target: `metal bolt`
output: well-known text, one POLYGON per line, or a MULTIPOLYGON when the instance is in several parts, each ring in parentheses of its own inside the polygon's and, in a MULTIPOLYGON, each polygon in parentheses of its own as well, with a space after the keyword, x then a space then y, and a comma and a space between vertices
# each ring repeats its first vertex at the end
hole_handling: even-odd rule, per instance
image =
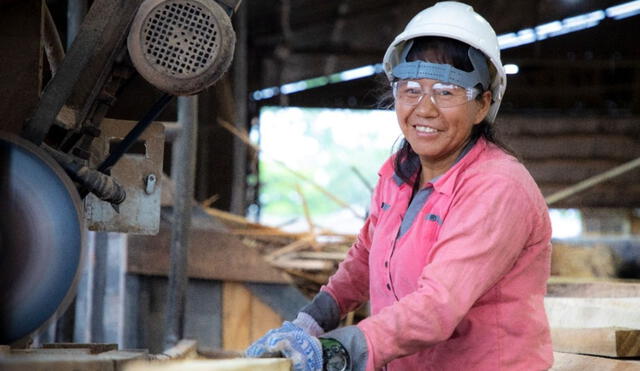
POLYGON ((155 174, 150 174, 146 176, 145 181, 145 193, 149 194, 149 195, 153 193, 157 182, 157 178, 155 174))

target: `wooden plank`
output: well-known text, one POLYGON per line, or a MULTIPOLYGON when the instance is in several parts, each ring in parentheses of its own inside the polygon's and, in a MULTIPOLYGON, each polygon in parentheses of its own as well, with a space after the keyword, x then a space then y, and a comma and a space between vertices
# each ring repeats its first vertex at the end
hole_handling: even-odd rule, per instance
POLYGON ((197 341, 189 339, 184 339, 179 341, 176 345, 170 348, 165 350, 161 355, 158 355, 158 359, 173 359, 177 360, 192 359, 197 357, 197 341))
POLYGON ((234 350, 243 351, 251 342, 251 322, 252 302, 251 293, 241 283, 233 282, 225 282, 223 285, 223 332, 223 348, 227 350, 234 350))
POLYGON ((640 144, 634 137, 615 134, 600 133, 588 135, 582 134, 547 136, 542 135, 509 137, 506 142, 521 156, 528 162, 534 160, 559 158, 588 160, 596 158, 626 161, 632 160, 640 156, 640 144))
POLYGON ((43 344, 42 348, 47 349, 62 349, 73 350, 77 349, 86 350, 91 354, 97 354, 114 350, 118 350, 118 344, 110 343, 51 343, 47 344, 43 344))
POLYGON ((552 297, 598 297, 603 298, 626 297, 640 297, 640 280, 621 280, 609 279, 560 277, 556 276, 550 278, 547 284, 547 296, 552 297))
POLYGON ((611 134, 630 136, 634 136, 640 134, 640 130, 637 117, 622 117, 616 118, 609 116, 570 117, 566 115, 558 116, 543 116, 515 115, 501 114, 500 119, 505 124, 500 127, 501 133, 508 138, 527 135, 532 136, 555 136, 575 134, 592 134, 596 135, 611 134))
POLYGON ((94 355, 88 354, 89 348, 82 349, 31 349, 27 352, 23 350, 18 352, 14 351, 7 355, 0 357, 0 369, 4 371, 68 371, 72 370, 95 371, 120 371, 127 362, 138 359, 141 359, 147 354, 143 351, 109 351, 94 355))
POLYGON ((640 330, 613 328, 576 329, 564 328, 552 328, 551 331, 553 350, 561 352, 613 357, 636 357, 640 356, 640 330))
MULTIPOLYGON (((285 274, 269 265, 262 257, 259 252, 244 245, 238 238, 219 230, 192 228, 191 233, 188 260, 188 271, 189 277, 227 281, 245 281, 280 283, 289 283, 290 279, 285 274)), ((127 271, 131 273, 166 276, 169 266, 170 229, 168 223, 162 223, 159 234, 152 236, 130 235, 127 251, 127 271)))
POLYGON ((291 361, 287 359, 259 359, 237 358, 238 359, 220 360, 198 360, 182 361, 160 362, 133 362, 126 365, 124 371, 252 371, 256 370, 267 371, 291 371, 291 361))
POLYGON ((147 359, 149 353, 145 350, 140 351, 130 350, 120 350, 116 351, 111 351, 99 354, 95 357, 108 359, 113 363, 114 367, 114 371, 122 371, 127 364, 132 361, 136 360, 140 360, 147 359))
POLYGON ((281 326, 283 321, 282 317, 276 313, 273 309, 256 297, 252 297, 251 313, 250 341, 253 342, 262 337, 265 333, 271 329, 277 328, 281 326))
POLYGON ((545 297, 544 302, 546 311, 551 328, 595 328, 618 327, 636 329, 640 329, 640 298, 567 298, 545 297))
MULTIPOLYGON (((81 358, 81 354, 72 358, 68 358, 41 357, 28 359, 15 357, 8 357, 0 360, 0 369, 4 371, 67 371, 71 370, 94 371, 115 371, 113 361, 101 359, 97 359, 93 357, 89 358, 81 358)), ((84 357, 89 357, 85 355, 84 357)))
POLYGON ((42 85, 42 78, 43 56, 42 50, 43 8, 44 1, 17 1, 11 4, 5 4, 0 11, 0 33, 2 42, 0 42, 0 82, 0 118, 0 130, 16 133, 20 133, 23 123, 30 116, 37 106, 42 85))
POLYGON ((636 371, 640 370, 640 362, 636 361, 627 361, 590 356, 573 354, 569 353, 554 352, 554 364, 550 371, 583 371, 587 370, 608 371, 636 371))

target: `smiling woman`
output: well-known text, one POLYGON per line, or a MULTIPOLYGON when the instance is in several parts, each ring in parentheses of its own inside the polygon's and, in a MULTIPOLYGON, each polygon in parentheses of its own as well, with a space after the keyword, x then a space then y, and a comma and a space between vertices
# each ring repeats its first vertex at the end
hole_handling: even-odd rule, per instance
POLYGON ((394 91, 397 123, 405 138, 400 150, 387 159, 379 170, 369 215, 356 240, 336 272, 309 305, 302 309, 295 321, 268 333, 249 348, 247 353, 253 356, 284 347, 294 360, 295 370, 430 370, 547 370, 553 361, 550 333, 543 301, 550 270, 551 232, 548 210, 539 189, 523 165, 497 142, 492 131, 506 85, 506 74, 500 60, 498 40, 491 26, 468 5, 447 0, 424 10, 414 17, 390 45, 383 60, 384 70, 394 91), (370 304, 371 315, 354 326, 336 328, 343 317, 367 300, 370 304), (316 346, 309 352, 291 352, 304 344, 316 346), (310 366, 318 355, 323 355, 323 366, 310 366))

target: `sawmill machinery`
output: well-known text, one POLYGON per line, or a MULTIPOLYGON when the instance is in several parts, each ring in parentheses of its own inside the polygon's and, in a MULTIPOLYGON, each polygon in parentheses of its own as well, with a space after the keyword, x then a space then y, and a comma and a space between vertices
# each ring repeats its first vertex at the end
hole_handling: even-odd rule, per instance
MULTIPOLYGON (((215 83, 228 68, 233 58, 235 35, 230 19, 242 0, 94 0, 73 42, 65 53, 45 2, 38 0, 43 8, 43 38, 52 76, 41 92, 36 109, 17 121, 0 124, 0 203, 2 207, 0 226, 0 344, 20 344, 63 313, 73 298, 83 259, 86 230, 149 234, 157 233, 160 219, 160 187, 164 142, 164 126, 154 121, 175 95, 194 95, 215 83), (136 73, 161 92, 161 96, 137 122, 109 119, 109 110, 136 73)), ((0 5, 5 10, 19 2, 4 0, 0 5)))

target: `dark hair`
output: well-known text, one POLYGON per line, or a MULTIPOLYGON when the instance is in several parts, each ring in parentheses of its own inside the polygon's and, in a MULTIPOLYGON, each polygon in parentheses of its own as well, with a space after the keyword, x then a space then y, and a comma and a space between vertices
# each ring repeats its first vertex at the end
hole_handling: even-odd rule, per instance
MULTIPOLYGON (((433 37, 422 37, 414 39, 411 49, 407 56, 407 61, 420 60, 427 60, 426 53, 431 51, 429 61, 433 63, 449 64, 458 69, 469 72, 473 70, 473 66, 468 56, 469 45, 460 41, 453 39, 441 37, 433 37)), ((413 150, 407 140, 403 138, 399 145, 394 162, 394 169, 396 173, 405 183, 410 184, 414 169, 408 169, 399 165, 405 161, 414 161, 417 155, 413 150)), ((517 158, 516 153, 499 139, 495 130, 495 125, 485 120, 472 128, 470 140, 474 141, 481 137, 494 144, 507 153, 512 155, 517 158)), ((392 102, 390 92, 386 92, 380 101, 380 104, 390 108, 392 102)), ((491 75, 495 77, 495 69, 492 64, 487 62, 491 75)), ((476 86, 482 94, 479 94, 477 99, 481 99, 484 92, 481 83, 476 86)))

